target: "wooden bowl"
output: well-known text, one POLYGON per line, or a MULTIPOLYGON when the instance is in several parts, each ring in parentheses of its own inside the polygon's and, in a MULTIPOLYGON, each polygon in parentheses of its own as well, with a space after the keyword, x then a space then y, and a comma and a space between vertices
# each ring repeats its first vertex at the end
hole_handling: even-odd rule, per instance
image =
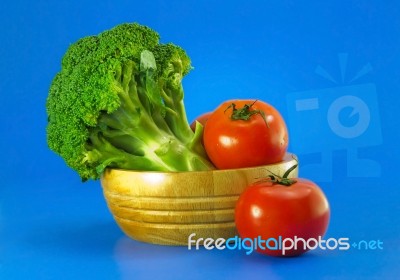
MULTIPOLYGON (((149 172, 113 169, 107 169, 101 179, 104 195, 110 210, 121 229, 130 237, 137 240, 150 243, 166 245, 187 245, 189 234, 196 233, 195 239, 210 237, 214 239, 221 238, 227 239, 237 235, 234 220, 234 210, 236 202, 239 196, 248 185, 268 175, 270 171, 278 175, 282 176, 285 171, 297 163, 293 154, 287 154, 283 161, 275 164, 251 168, 223 170, 184 172, 149 172)), ((296 177, 298 173, 297 168, 291 172, 290 177, 296 177)))

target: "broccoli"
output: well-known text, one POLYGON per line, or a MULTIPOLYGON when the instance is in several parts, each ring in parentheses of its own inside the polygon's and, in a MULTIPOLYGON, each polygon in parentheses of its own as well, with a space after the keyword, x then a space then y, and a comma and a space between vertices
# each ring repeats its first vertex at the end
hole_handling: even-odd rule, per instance
POLYGON ((158 171, 181 171, 208 170, 214 168, 208 159, 201 142, 202 128, 198 123, 194 134, 188 123, 183 102, 182 78, 191 70, 191 61, 183 49, 173 44, 159 44, 159 34, 148 27, 133 23, 125 23, 103 32, 96 36, 85 37, 70 45, 61 62, 61 71, 56 74, 51 84, 46 104, 48 118, 47 133, 47 141, 49 148, 61 156, 70 167, 77 171, 83 181, 90 179, 98 179, 106 168, 158 171))

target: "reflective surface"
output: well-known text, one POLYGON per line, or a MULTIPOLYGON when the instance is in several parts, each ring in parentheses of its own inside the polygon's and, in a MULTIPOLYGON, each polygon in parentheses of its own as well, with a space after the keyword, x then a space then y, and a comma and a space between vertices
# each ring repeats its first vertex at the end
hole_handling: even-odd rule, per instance
POLYGON ((326 279, 342 278, 347 279, 367 278, 392 279, 398 274, 398 249, 400 245, 397 233, 399 225, 396 221, 395 214, 387 214, 387 208, 397 207, 397 198, 388 194, 377 197, 373 192, 360 193, 357 204, 350 197, 328 185, 323 185, 331 202, 332 212, 331 226, 325 238, 349 237, 353 241, 379 239, 383 241, 383 250, 360 250, 351 248, 347 251, 334 250, 330 251, 317 250, 296 258, 275 258, 263 256, 253 253, 247 256, 244 250, 207 250, 202 248, 197 252, 194 247, 189 251, 187 247, 175 247, 146 244, 129 239, 120 231, 109 213, 98 182, 85 183, 74 182, 70 184, 40 186, 40 192, 32 185, 30 189, 24 186, 15 185, 1 190, 0 267, 0 279, 102 279, 145 279, 153 277, 162 277, 166 279, 186 278, 190 276, 200 280, 206 277, 215 277, 239 279, 250 277, 254 279, 283 279, 297 276, 301 274, 326 279))

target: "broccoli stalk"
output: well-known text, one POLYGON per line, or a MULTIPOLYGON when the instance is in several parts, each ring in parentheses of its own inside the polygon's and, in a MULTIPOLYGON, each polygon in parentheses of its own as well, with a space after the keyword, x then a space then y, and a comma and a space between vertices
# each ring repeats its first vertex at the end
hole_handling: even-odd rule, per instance
POLYGON ((48 121, 47 138, 49 147, 64 158, 67 164, 78 172, 83 180, 99 178, 105 168, 115 168, 139 170, 168 171, 181 171, 208 170, 214 168, 208 159, 201 143, 202 128, 199 124, 194 134, 191 130, 187 120, 183 100, 182 78, 191 70, 190 60, 182 49, 172 44, 159 44, 157 33, 147 27, 136 24, 122 24, 97 36, 86 37, 71 45, 62 60, 62 69, 55 77, 50 88, 47 104, 48 121))

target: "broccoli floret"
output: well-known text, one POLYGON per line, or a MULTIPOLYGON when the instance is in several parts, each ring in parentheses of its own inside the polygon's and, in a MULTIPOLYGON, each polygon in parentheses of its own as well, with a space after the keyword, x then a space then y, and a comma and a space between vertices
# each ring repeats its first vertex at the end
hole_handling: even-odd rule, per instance
POLYGON ((201 143, 202 126, 193 133, 188 123, 183 102, 182 78, 192 69, 190 59, 182 48, 172 44, 160 44, 158 34, 150 28, 134 23, 127 23, 119 25, 96 36, 90 36, 80 39, 69 47, 63 58, 61 71, 55 75, 50 88, 47 103, 48 124, 47 129, 47 140, 49 147, 66 161, 67 165, 77 171, 83 180, 99 178, 106 167, 139 170, 170 171, 182 171, 205 170, 214 168, 208 159, 201 143))

